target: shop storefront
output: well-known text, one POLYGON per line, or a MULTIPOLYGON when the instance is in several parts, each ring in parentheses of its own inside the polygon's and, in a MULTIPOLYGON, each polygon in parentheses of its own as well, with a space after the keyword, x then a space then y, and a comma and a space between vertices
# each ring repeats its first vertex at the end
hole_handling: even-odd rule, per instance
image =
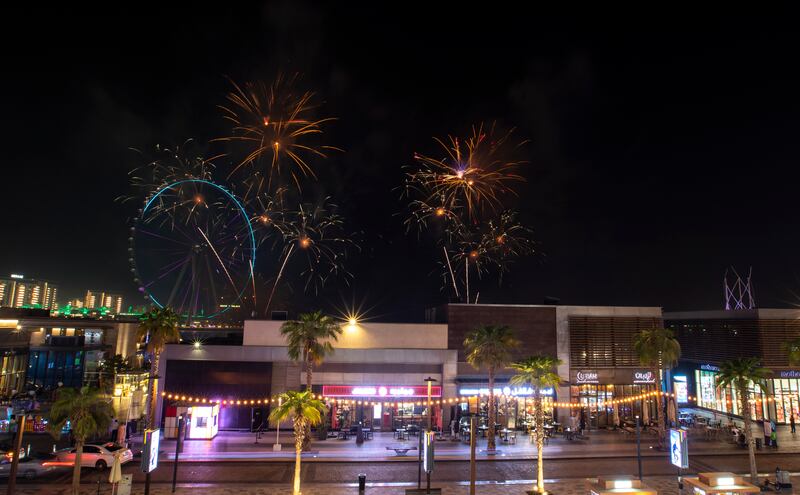
MULTIPOLYGON (((720 367, 709 364, 703 364, 694 370, 694 381, 697 399, 697 406, 722 413, 737 416, 742 416, 741 400, 737 388, 730 386, 720 388, 717 384, 720 367)), ((750 382, 749 389, 751 416, 755 420, 775 419, 774 414, 770 414, 769 408, 765 408, 766 400, 769 395, 760 388, 750 382)), ((768 380, 767 393, 770 390, 772 383, 779 380, 768 380)))
MULTIPOLYGON (((584 405, 582 412, 588 428, 605 428, 619 426, 629 423, 634 423, 637 415, 641 418, 643 424, 647 424, 656 420, 658 407, 656 398, 640 398, 644 395, 657 390, 657 375, 651 370, 615 368, 613 369, 571 370, 570 387, 571 400, 584 405)), ((575 410, 573 414, 580 414, 579 410, 575 410)))
MULTIPOLYGON (((413 425, 424 428, 427 422, 428 412, 427 407, 428 387, 424 385, 417 386, 399 385, 323 385, 321 392, 324 397, 334 399, 330 406, 330 424, 332 429, 347 429, 360 423, 366 427, 371 427, 380 431, 390 431, 413 425)), ((432 408, 432 423, 435 428, 441 428, 442 424, 441 406, 435 404, 432 408)), ((442 399, 442 386, 435 385, 431 387, 431 401, 442 399)))
MULTIPOLYGON (((511 429, 522 429, 533 424, 533 388, 526 386, 513 386, 506 383, 495 384, 494 390, 495 400, 497 405, 495 422, 503 427, 511 429)), ((487 383, 464 383, 459 386, 458 391, 459 396, 468 397, 466 401, 458 404, 455 418, 458 422, 458 417, 477 413, 485 423, 488 416, 488 398, 489 388, 487 383)), ((545 402, 553 402, 555 398, 555 389, 549 388, 541 391, 545 402)), ((552 407, 548 410, 552 413, 552 407)))
POLYGON ((800 421, 800 371, 796 370, 777 370, 774 375, 776 377, 770 380, 772 387, 772 395, 774 398, 775 414, 777 423, 789 423, 792 413, 796 421, 800 421))

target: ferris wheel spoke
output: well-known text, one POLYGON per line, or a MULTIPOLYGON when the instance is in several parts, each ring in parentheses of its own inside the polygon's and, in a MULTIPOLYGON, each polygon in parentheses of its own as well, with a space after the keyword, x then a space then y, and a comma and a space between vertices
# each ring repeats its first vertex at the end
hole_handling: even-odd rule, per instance
POLYGON ((233 289, 238 295, 238 290, 236 289, 236 285, 233 280, 230 274, 222 260, 211 242, 203 231, 198 227, 199 232, 205 239, 219 262, 220 265, 224 271, 227 277, 230 282, 233 289))
MULTIPOLYGON (((191 254, 186 258, 185 262, 180 265, 181 269, 175 282, 173 286, 166 304, 166 306, 172 306, 172 303, 187 269, 190 263, 191 259, 191 254)), ((161 278, 163 278, 163 274, 161 278)))
POLYGON ((179 240, 158 234, 143 229, 139 229, 138 231, 144 234, 157 238, 178 244, 183 245, 188 245, 188 243, 179 241, 179 240))
POLYGON ((219 301, 216 289, 216 283, 214 283, 214 272, 211 267, 211 262, 208 256, 205 259, 206 264, 206 268, 208 272, 209 282, 209 287, 211 291, 212 297, 212 302, 214 300, 215 308, 219 306, 219 301))

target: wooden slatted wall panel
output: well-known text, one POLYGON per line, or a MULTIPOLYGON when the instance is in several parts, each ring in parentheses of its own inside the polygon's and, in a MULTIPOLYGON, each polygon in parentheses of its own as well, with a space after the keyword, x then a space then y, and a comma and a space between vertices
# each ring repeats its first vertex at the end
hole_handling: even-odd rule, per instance
POLYGON ((761 350, 762 363, 765 367, 772 368, 789 368, 788 356, 783 348, 784 342, 795 338, 800 337, 800 320, 789 320, 785 319, 777 320, 767 320, 763 319, 758 321, 761 350))
POLYGON ((672 321, 668 322, 668 327, 673 329, 682 349, 682 360, 703 363, 715 363, 734 358, 760 356, 761 352, 757 320, 721 320, 700 320, 672 321))
POLYGON ((569 318, 570 338, 570 367, 598 368, 607 367, 631 367, 640 365, 639 360, 633 349, 633 341, 636 334, 643 329, 662 326, 662 321, 657 318, 572 316, 569 318))

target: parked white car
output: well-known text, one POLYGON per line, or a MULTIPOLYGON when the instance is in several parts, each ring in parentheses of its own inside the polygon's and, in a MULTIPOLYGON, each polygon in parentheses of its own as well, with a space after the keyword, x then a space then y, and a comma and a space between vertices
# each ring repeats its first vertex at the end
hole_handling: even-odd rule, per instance
MULTIPOLYGON (((133 460, 133 455, 130 449, 125 448, 117 444, 109 442, 105 444, 87 444, 83 446, 81 461, 81 467, 93 467, 102 471, 114 463, 114 455, 119 452, 121 465, 133 460)), ((73 448, 60 451, 56 454, 59 462, 69 465, 74 465, 77 449, 73 448)))

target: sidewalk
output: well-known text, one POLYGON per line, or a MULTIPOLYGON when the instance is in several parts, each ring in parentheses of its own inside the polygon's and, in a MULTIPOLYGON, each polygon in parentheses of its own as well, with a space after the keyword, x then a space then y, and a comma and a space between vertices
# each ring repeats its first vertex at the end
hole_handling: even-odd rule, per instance
MULTIPOLYGON (((238 484, 224 485, 196 485, 179 485, 176 493, 183 495, 195 495, 200 491, 205 495, 238 495, 242 493, 258 495, 291 495, 291 485, 238 484)), ((533 483, 530 479, 511 483, 481 483, 476 486, 476 494, 485 495, 524 495, 526 490, 530 490, 533 483)), ((589 492, 587 485, 588 479, 571 479, 569 480, 548 480, 545 485, 547 490, 557 495, 585 495, 589 492)), ((358 495, 358 487, 353 484, 318 484, 305 484, 301 487, 303 495, 358 495)), ((658 491, 659 495, 678 495, 676 476, 645 477, 644 484, 658 491)), ((17 493, 24 495, 68 495, 71 488, 67 485, 44 485, 38 486, 27 485, 18 487, 17 493)), ((404 483, 400 484, 387 484, 367 485, 366 495, 405 495, 406 488, 415 488, 417 484, 404 483)), ((441 487, 443 495, 467 495, 470 487, 465 483, 434 483, 431 487, 441 487)), ((169 484, 153 484, 150 491, 151 495, 168 495, 172 492, 169 484)), ((81 495, 96 495, 96 489, 88 485, 81 488, 81 495)), ((132 494, 143 494, 143 485, 137 484, 132 487, 132 494)), ((797 484, 799 479, 793 478, 793 484, 797 484)), ((107 486, 102 494, 109 493, 107 486)))
MULTIPOLYGON (((289 433, 281 432, 282 450, 274 453, 275 431, 263 435, 256 445, 254 433, 222 432, 213 440, 188 440, 184 442, 184 450, 180 457, 181 462, 198 462, 226 460, 288 460, 294 457, 294 443, 289 433)), ((411 437, 406 441, 397 441, 389 431, 374 434, 374 439, 365 441, 362 445, 356 445, 354 437, 347 440, 330 439, 323 441, 313 441, 311 451, 304 454, 304 459, 312 461, 316 459, 330 461, 415 461, 418 455, 417 450, 409 450, 405 458, 386 448, 401 445, 418 447, 419 437, 411 437)), ((586 439, 570 441, 560 437, 553 438, 545 448, 545 457, 555 459, 613 457, 628 457, 636 455, 636 436, 618 431, 599 430, 589 432, 586 439)), ((498 454, 490 456, 485 453, 487 441, 483 438, 479 439, 476 450, 478 459, 530 459, 536 457, 536 449, 529 436, 518 434, 516 444, 504 443, 498 438, 497 444, 498 454)), ((699 438, 691 438, 689 446, 691 455, 741 455, 744 451, 730 441, 699 438)), ((469 458, 469 445, 459 441, 444 440, 436 443, 436 460, 461 460, 469 458)), ((759 455, 800 453, 800 434, 792 436, 787 427, 779 430, 779 450, 765 448, 758 451, 759 455)), ((654 435, 642 434, 642 456, 666 455, 651 448, 656 443, 654 435)), ((162 459, 169 460, 174 459, 175 440, 161 440, 162 459)), ((135 444, 140 445, 141 439, 136 439, 135 444)))

